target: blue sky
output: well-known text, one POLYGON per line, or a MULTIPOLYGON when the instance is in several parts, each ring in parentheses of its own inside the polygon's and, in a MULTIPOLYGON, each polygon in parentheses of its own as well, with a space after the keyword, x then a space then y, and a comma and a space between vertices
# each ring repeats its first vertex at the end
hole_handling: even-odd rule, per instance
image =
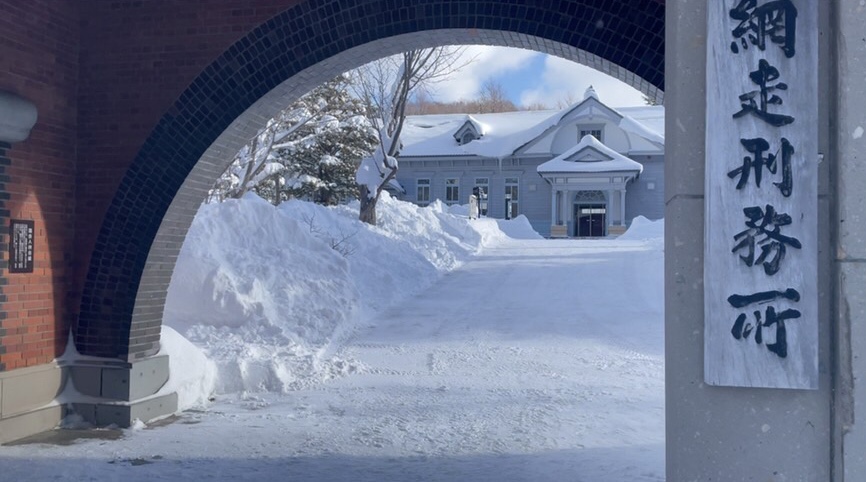
POLYGON ((512 101, 517 105, 541 103, 556 107, 557 103, 567 100, 580 101, 587 87, 591 84, 598 94, 601 101, 613 107, 643 105, 642 95, 637 90, 605 74, 585 66, 553 56, 527 50, 501 47, 469 46, 464 54, 467 58, 474 58, 473 62, 463 68, 446 81, 436 84, 433 88, 434 97, 443 102, 476 98, 481 84, 490 76, 501 83, 512 101))

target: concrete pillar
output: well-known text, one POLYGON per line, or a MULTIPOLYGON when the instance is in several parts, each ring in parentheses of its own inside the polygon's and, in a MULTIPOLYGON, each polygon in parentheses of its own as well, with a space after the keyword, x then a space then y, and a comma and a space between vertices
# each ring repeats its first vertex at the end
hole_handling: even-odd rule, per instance
POLYGON ((567 190, 563 192, 563 196, 561 210, 562 208, 564 221, 566 225, 571 226, 576 234, 576 228, 574 221, 574 206, 573 191, 567 190))
POLYGON ((836 472, 844 477, 836 477, 847 482, 866 480, 866 355, 866 242, 866 151, 866 97, 863 82, 866 71, 866 46, 863 25, 866 8, 859 0, 840 0, 833 2, 830 25, 837 29, 829 37, 832 43, 826 50, 830 60, 823 65, 835 74, 829 84, 830 123, 827 137, 835 140, 835 145, 827 149, 824 161, 831 169, 831 201, 837 202, 831 227, 835 235, 833 250, 838 326, 835 339, 837 350, 836 369, 838 382, 836 387, 835 418, 836 472))
POLYGON ((614 190, 610 190, 606 192, 607 203, 606 203, 605 226, 605 235, 608 232, 610 227, 614 225, 615 220, 613 214, 614 211, 617 207, 615 201, 614 190))
MULTIPOLYGON (((832 258, 829 240, 829 206, 826 197, 819 199, 819 287, 819 316, 820 389, 816 390, 751 389, 707 386, 703 381, 703 268, 705 123, 706 21, 708 0, 669 0, 666 5, 665 103, 666 107, 665 212, 666 476, 668 482, 703 481, 843 481, 866 480, 866 473, 845 480, 832 472, 832 373, 831 338, 833 323, 829 287, 833 286, 830 268, 832 258)), ((821 136, 826 135, 828 88, 826 74, 821 77, 821 136)), ((820 2, 820 29, 828 29, 830 2, 820 2)), ((851 31, 857 31, 862 14, 852 14, 857 2, 852 0, 851 31)), ((829 36, 822 32, 820 53, 825 54, 829 36)), ((858 189, 866 192, 866 176, 860 175, 858 189)), ((860 69, 860 76, 851 75, 851 81, 864 78, 860 69)), ((858 295, 864 302, 860 311, 866 309, 866 297, 858 295)), ((827 163, 820 169, 826 177, 827 163)), ((860 104, 858 116, 866 111, 860 104)), ((862 98, 862 86, 856 89, 862 98)))
POLYGON ((626 226, 625 219, 625 210, 626 190, 624 187, 620 192, 620 226, 626 226))

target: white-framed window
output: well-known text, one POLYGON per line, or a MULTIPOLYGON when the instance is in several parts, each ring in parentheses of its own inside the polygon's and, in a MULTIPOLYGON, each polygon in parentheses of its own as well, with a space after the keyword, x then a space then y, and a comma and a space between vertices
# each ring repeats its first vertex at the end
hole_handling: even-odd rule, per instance
POLYGON ((515 177, 505 178, 505 195, 506 199, 510 199, 510 203, 511 209, 508 218, 513 219, 519 214, 519 179, 515 177))
POLYGON ((430 194, 431 179, 417 179, 416 184, 417 188, 416 193, 416 202, 422 205, 427 205, 430 201, 430 194))
MULTIPOLYGON (((479 196, 478 203, 481 216, 487 216, 488 206, 489 182, 489 178, 485 177, 477 177, 475 180, 475 186, 477 189, 477 195, 479 196)), ((472 194, 476 194, 476 190, 474 189, 472 194)))
POLYGON ((586 135, 590 135, 594 137, 599 141, 602 141, 602 129, 593 127, 594 128, 580 128, 579 131, 578 141, 582 140, 586 135))
POLYGON ((454 204, 459 202, 459 179, 455 178, 450 178, 445 180, 445 200, 446 204, 454 204))

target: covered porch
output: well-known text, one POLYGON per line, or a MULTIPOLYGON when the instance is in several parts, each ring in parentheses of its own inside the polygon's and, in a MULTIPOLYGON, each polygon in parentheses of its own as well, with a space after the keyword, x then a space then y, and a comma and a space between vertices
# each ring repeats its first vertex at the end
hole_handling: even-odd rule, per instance
POLYGON ((624 187, 604 190, 598 189, 598 186, 558 186, 554 185, 551 194, 551 237, 601 237, 609 235, 622 234, 626 230, 625 207, 625 199, 626 191, 624 187))
POLYGON ((601 237, 626 232, 626 186, 642 172, 643 165, 612 150, 591 136, 585 136, 577 146, 537 167, 538 174, 551 185, 551 237, 601 237))

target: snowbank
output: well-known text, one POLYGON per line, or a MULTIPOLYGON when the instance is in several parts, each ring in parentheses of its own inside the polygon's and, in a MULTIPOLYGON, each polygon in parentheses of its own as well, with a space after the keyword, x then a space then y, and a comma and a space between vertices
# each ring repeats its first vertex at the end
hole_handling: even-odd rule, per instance
POLYGON ((517 239, 543 239, 543 237, 534 230, 525 215, 520 215, 512 220, 496 220, 499 230, 505 235, 510 238, 517 239))
POLYGON ((314 366, 317 352, 330 343, 340 327, 348 324, 357 312, 357 293, 347 279, 345 259, 325 244, 312 237, 305 226, 284 216, 265 201, 252 195, 243 199, 202 207, 189 231, 174 271, 166 302, 165 321, 203 349, 217 364, 219 371, 217 390, 221 392, 248 390, 283 390, 301 375, 310 375, 321 368, 314 366))
POLYGON ((197 347, 169 326, 163 325, 161 332, 161 347, 160 354, 168 354, 170 376, 168 382, 159 392, 164 393, 178 393, 178 409, 181 411, 193 408, 202 408, 206 406, 213 396, 216 387, 217 371, 216 364, 211 360, 197 347))
MULTIPOLYGON (((276 208, 255 195, 201 207, 190 229, 178 259, 167 296, 165 322, 202 349, 217 366, 216 392, 223 393, 270 391, 281 392, 304 387, 357 370, 356 362, 336 357, 336 349, 361 324, 371 319, 377 312, 431 285, 439 276, 460 266, 469 256, 511 234, 515 237, 533 236, 525 218, 507 222, 488 219, 470 221, 464 216, 453 214, 440 202, 425 208, 395 200, 384 194, 378 206, 379 226, 370 226, 357 221, 358 204, 328 208, 305 202, 289 201, 276 208)), ((199 403, 206 395, 208 381, 189 388, 189 403, 199 403)), ((184 350, 170 332, 164 347, 171 353, 184 350)), ((197 367, 204 362, 198 359, 188 362, 197 367)))
POLYGON ((664 219, 654 221, 650 220, 643 216, 638 216, 632 220, 631 224, 626 232, 617 238, 619 240, 644 241, 654 240, 663 242, 664 234, 664 219))

